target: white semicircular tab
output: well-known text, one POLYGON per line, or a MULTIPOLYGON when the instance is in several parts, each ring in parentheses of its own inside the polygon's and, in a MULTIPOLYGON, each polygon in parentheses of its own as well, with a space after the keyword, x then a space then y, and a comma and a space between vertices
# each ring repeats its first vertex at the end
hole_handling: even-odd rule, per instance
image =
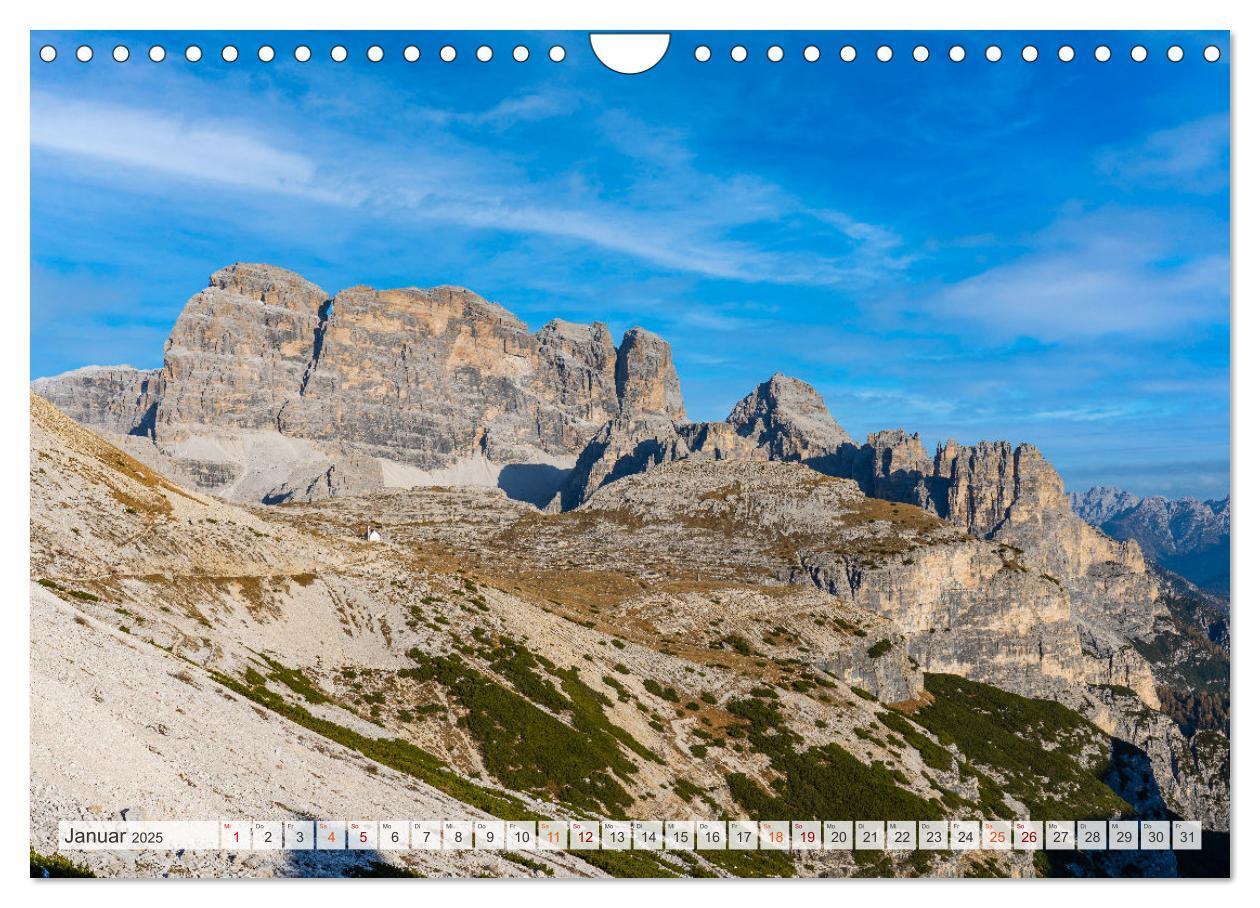
POLYGON ((670 37, 669 33, 637 34, 615 33, 591 33, 590 40, 592 50, 603 65, 616 72, 624 74, 639 74, 652 68, 663 58, 669 47, 670 37))

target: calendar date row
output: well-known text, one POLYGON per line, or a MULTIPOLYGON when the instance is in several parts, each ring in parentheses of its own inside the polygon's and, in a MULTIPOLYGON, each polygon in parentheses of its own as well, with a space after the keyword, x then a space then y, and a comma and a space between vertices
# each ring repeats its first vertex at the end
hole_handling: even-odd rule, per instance
POLYGON ((752 820, 567 820, 505 821, 489 819, 448 819, 444 820, 245 820, 191 821, 61 821, 58 840, 61 850, 465 850, 557 851, 568 850, 767 850, 790 851, 881 850, 1200 850, 1203 831, 1198 821, 1136 820, 1046 821, 1024 820, 882 821, 752 820))

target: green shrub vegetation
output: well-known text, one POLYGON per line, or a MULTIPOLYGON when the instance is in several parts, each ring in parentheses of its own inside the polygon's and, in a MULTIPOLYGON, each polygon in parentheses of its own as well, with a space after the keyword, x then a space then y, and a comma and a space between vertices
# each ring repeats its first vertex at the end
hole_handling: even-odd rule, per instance
POLYGON ((732 796, 754 818, 827 818, 852 815, 877 819, 913 818, 932 819, 942 816, 939 805, 907 791, 888 768, 877 762, 868 765, 836 744, 796 751, 801 738, 787 727, 777 703, 753 699, 735 700, 727 706, 730 712, 747 723, 747 738, 754 749, 769 756, 776 777, 769 791, 743 773, 731 773, 726 777, 732 796))
POLYGON ((283 684, 312 704, 320 704, 328 701, 327 695, 299 669, 292 669, 267 656, 262 656, 271 669, 269 679, 283 684))
POLYGON ((618 779, 625 780, 638 769, 621 747, 658 763, 661 759, 606 717, 604 709, 611 701, 581 681, 576 669, 560 670, 518 645, 509 643, 491 652, 491 668, 511 682, 513 691, 456 656, 431 656, 414 649, 407 653, 418 665, 409 672, 418 680, 435 680, 448 690, 468 712, 462 722, 478 745, 487 768, 503 785, 565 802, 576 808, 619 817, 633 801, 618 779), (560 682, 561 690, 538 670, 546 667, 560 682))
POLYGON ((53 591, 67 595, 78 600, 92 602, 99 602, 100 598, 96 595, 88 592, 76 590, 64 587, 49 579, 42 578, 36 581, 42 586, 53 591))
POLYGON ((619 699, 624 701, 629 699, 630 695, 627 689, 616 679, 608 675, 604 675, 601 680, 609 687, 617 692, 619 699))
POLYGON ((674 781, 672 786, 675 793, 685 802, 689 802, 705 793, 704 790, 688 780, 680 777, 674 781))
POLYGON ((518 799, 482 788, 454 772, 437 757, 405 740, 371 738, 312 714, 303 707, 292 703, 268 689, 256 672, 257 682, 243 682, 211 670, 210 675, 222 686, 287 718, 304 727, 384 765, 419 779, 467 804, 504 819, 530 819, 535 816, 518 799))
POLYGON ((1028 807, 1033 816, 1060 816, 1066 819, 1102 818, 1131 812, 1131 807, 1102 782, 1110 755, 1109 737, 1078 714, 1057 702, 1027 698, 953 675, 926 674, 924 683, 935 700, 915 713, 915 721, 943 743, 956 745, 971 765, 965 772, 979 779, 982 807, 997 811, 1001 802, 999 785, 990 778, 991 773, 1002 777, 1001 788, 1028 807), (1087 748, 1098 753, 1090 764, 1087 748))
POLYGON ((643 688, 650 693, 662 699, 672 702, 677 702, 681 699, 678 693, 672 686, 663 686, 654 679, 648 678, 643 681, 643 688))
POLYGON ((499 853, 504 859, 523 867, 534 872, 542 873, 547 876, 554 876, 554 870, 549 866, 520 854, 509 850, 505 850, 499 853))
POLYGON ((424 878, 425 875, 411 868, 397 866, 378 860, 369 860, 366 864, 353 866, 347 869, 343 875, 347 878, 424 878))
POLYGON ((73 862, 59 854, 43 855, 30 848, 30 878, 94 878, 95 874, 85 866, 73 862))
POLYGON ((700 856, 713 865, 736 877, 747 878, 766 878, 789 877, 794 876, 794 865, 791 855, 785 852, 769 851, 714 850, 697 852, 700 856))
POLYGON ((744 656, 748 656, 752 655, 754 651, 750 643, 743 636, 736 634, 730 634, 723 637, 720 642, 725 644, 730 647, 737 653, 744 656))
MULTIPOLYGON (((1228 654, 1212 640, 1200 625, 1202 606, 1196 599, 1177 596, 1164 596, 1161 601, 1169 608, 1172 626, 1164 625, 1149 639, 1133 641, 1134 647, 1157 667, 1157 675, 1165 685, 1179 692, 1206 692, 1229 695, 1230 667, 1228 654)), ((1220 622, 1208 622, 1210 627, 1220 622)))
POLYGON ((572 852, 573 855, 614 877, 625 878, 671 878, 680 876, 679 871, 660 857, 655 852, 642 850, 616 851, 599 849, 590 851, 572 852))
POLYGON ((582 682, 578 676, 576 669, 558 672, 562 680, 562 687, 570 702, 576 728, 589 730, 588 733, 604 733, 614 738, 629 750, 642 758, 658 764, 663 764, 664 760, 636 739, 627 731, 607 718, 603 708, 612 705, 608 699, 582 682))
POLYGON ((882 639, 871 646, 867 650, 868 657, 875 659, 880 657, 892 650, 893 646, 892 642, 887 639, 882 639))
POLYGON ((954 762, 950 752, 921 733, 920 728, 898 713, 890 712, 881 712, 876 716, 886 727, 897 733, 913 748, 918 751, 925 764, 932 768, 945 771, 950 769, 954 762))

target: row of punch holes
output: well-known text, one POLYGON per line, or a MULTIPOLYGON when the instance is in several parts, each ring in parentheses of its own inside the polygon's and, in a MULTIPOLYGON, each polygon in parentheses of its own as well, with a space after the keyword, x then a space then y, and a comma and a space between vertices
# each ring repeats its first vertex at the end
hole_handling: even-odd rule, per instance
MULTIPOLYGON (((774 64, 783 61, 787 53, 781 45, 770 45, 766 51, 766 59, 774 64)), ((747 46, 736 44, 729 50, 730 59, 737 63, 745 62, 750 56, 747 46)), ((802 48, 801 56, 807 63, 819 62, 823 53, 815 44, 802 48)), ((345 62, 351 54, 344 45, 334 45, 329 52, 329 58, 336 63, 345 62)), ((233 63, 240 58, 239 48, 231 44, 221 47, 220 56, 224 62, 233 63)), ((876 48, 873 57, 884 64, 894 58, 894 49, 885 43, 876 48)), ((294 59, 300 62, 309 62, 315 56, 309 45, 299 45, 293 50, 294 59)), ((1147 60, 1151 53, 1145 45, 1134 45, 1129 52, 1130 59, 1139 63, 1147 60)), ((365 52, 366 60, 374 63, 382 61, 387 53, 380 45, 371 45, 365 52)), ((995 63, 1003 59, 1004 50, 996 44, 985 47, 983 54, 986 60, 995 63)), ((911 50, 912 60, 922 63, 931 59, 931 50, 921 43, 911 50)), ((713 59, 713 50, 708 45, 698 45, 692 55, 701 64, 713 59)), ((1060 62, 1072 62, 1078 54, 1072 45, 1061 45, 1056 52, 1060 62)), ((1108 62, 1114 55, 1109 45, 1097 45, 1092 55, 1097 62, 1108 62)), ((132 54, 129 47, 119 44, 112 49, 112 57, 118 63, 128 62, 132 54)), ((457 59, 458 53, 454 46, 447 44, 438 49, 439 60, 450 63, 457 59)), ((968 55, 963 45, 952 45, 947 52, 948 60, 961 63, 968 55)), ((1021 59, 1030 63, 1039 60, 1040 50, 1034 45, 1025 45, 1020 52, 1021 59)), ((1170 62, 1182 62, 1186 51, 1179 45, 1170 45, 1164 53, 1170 62)), ((839 58, 844 62, 854 62, 860 55, 853 45, 845 45, 839 49, 839 58)), ((94 56, 93 47, 85 44, 76 47, 75 58, 80 62, 90 62, 94 56)), ((479 45, 474 52, 479 62, 490 62, 494 57, 494 49, 488 45, 479 45)), ((154 45, 148 49, 148 58, 153 62, 161 62, 167 58, 167 49, 160 45, 154 45)), ((257 49, 258 60, 266 64, 276 58, 275 47, 263 45, 257 49)), ((563 45, 552 45, 546 54, 552 62, 561 63, 567 55, 563 45)), ((421 49, 409 44, 402 51, 403 60, 414 63, 421 59, 421 49)), ((39 51, 40 60, 53 63, 59 54, 53 45, 43 45, 39 51)), ((515 45, 511 57, 517 62, 527 62, 532 54, 525 45, 515 45)), ((1221 57, 1220 47, 1208 44, 1201 53, 1207 62, 1217 62, 1221 57)), ((183 53, 188 62, 199 62, 203 57, 202 48, 190 44, 183 53)))

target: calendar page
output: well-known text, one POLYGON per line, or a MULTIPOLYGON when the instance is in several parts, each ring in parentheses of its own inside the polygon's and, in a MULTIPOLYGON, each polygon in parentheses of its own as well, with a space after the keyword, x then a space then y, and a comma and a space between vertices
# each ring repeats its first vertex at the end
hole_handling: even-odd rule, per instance
POLYGON ((1230 36, 1228 32, 714 31, 35 31, 30 33, 30 867, 32 878, 945 878, 1228 877, 1230 873, 1230 36))

